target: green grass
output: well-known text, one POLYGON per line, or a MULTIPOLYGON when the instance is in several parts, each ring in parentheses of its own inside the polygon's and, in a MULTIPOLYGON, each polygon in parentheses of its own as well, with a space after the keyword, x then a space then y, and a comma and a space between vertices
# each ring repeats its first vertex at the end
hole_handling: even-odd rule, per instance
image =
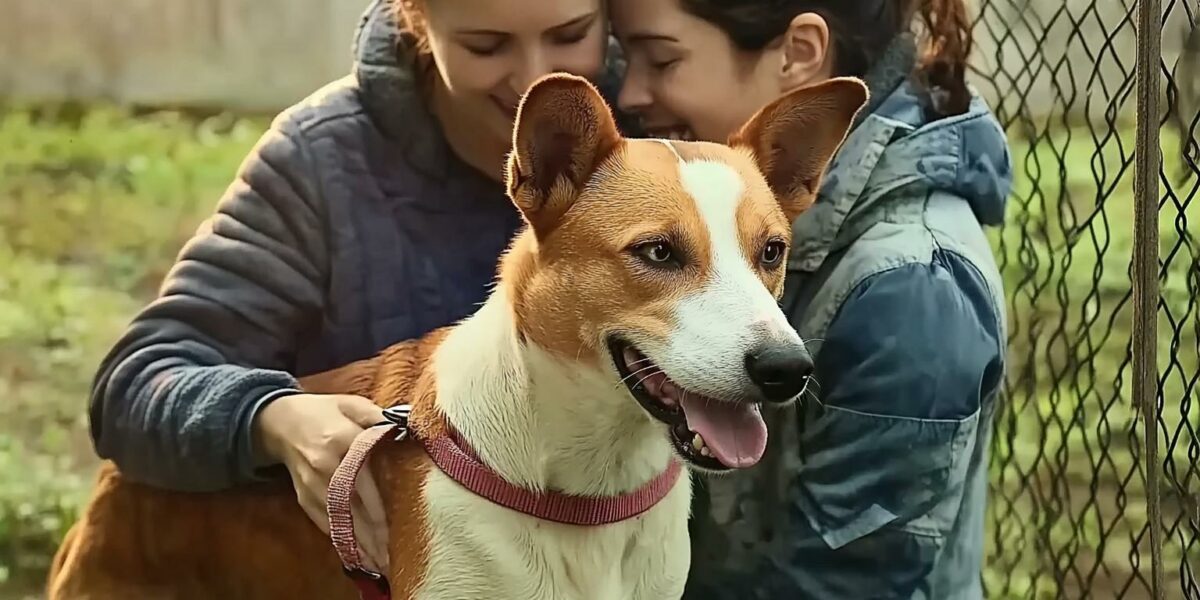
MULTIPOLYGON (((199 120, 170 112, 134 116, 117 109, 102 107, 68 111, 0 109, 0 398, 0 581, 0 591, 38 585, 58 540, 88 492, 95 462, 87 432, 87 392, 95 366, 135 312, 151 298, 179 248, 215 203, 267 122, 222 116, 199 120)), ((1121 132, 1124 149, 1111 142, 1100 151, 1085 129, 1063 129, 1036 143, 1013 141, 1018 180, 1005 229, 992 233, 1010 298, 1012 403, 1002 412, 995 448, 987 581, 993 597, 1055 597, 1047 578, 1060 571, 1072 586, 1095 585, 1094 598, 1109 595, 1099 590, 1123 587, 1130 576, 1129 553, 1148 565, 1148 544, 1133 537, 1146 525, 1146 510, 1133 452, 1142 442, 1128 437, 1137 415, 1130 400, 1128 270, 1132 248, 1132 195, 1131 130, 1121 132), (1087 225, 1084 219, 1105 195, 1104 210, 1087 225), (1122 505, 1116 492, 1123 485, 1130 493, 1122 505)), ((1199 252, 1194 244, 1172 259, 1164 285, 1164 302, 1175 319, 1187 322, 1174 350, 1168 319, 1160 318, 1159 367, 1166 373, 1164 431, 1173 433, 1186 421, 1197 427, 1200 409, 1183 415, 1180 397, 1197 395, 1187 380, 1198 372, 1195 288, 1185 280, 1199 252)), ((1164 487, 1164 512, 1173 517, 1185 506, 1183 491, 1199 497, 1196 477, 1186 478, 1188 444, 1197 442, 1185 434, 1169 456, 1179 475, 1164 487)), ((1181 237, 1174 205, 1163 208, 1160 227, 1164 257, 1181 237)), ((1175 577, 1185 548, 1177 534, 1165 550, 1175 577)), ((1195 237, 1200 230, 1200 200, 1183 212, 1195 237)), ((1170 439, 1164 432, 1160 450, 1165 457, 1170 439)))
POLYGON ((40 579, 58 541, 88 491, 95 462, 87 432, 87 393, 95 367, 131 317, 151 297, 178 249, 212 208, 267 122, 223 117, 198 120, 167 112, 138 117, 107 107, 65 113, 0 106, 0 298, 0 485, 0 589, 40 579))

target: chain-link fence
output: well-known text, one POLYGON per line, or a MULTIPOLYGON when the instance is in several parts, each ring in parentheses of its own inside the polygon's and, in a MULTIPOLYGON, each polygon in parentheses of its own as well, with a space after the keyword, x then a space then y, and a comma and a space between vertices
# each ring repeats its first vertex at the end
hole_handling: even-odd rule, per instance
POLYGON ((1200 33, 1198 0, 977 0, 975 84, 992 102, 1012 143, 1016 181, 1006 227, 993 236, 1009 299, 1011 371, 996 425, 985 582, 988 598, 1200 598, 1200 305, 1200 167, 1200 33))

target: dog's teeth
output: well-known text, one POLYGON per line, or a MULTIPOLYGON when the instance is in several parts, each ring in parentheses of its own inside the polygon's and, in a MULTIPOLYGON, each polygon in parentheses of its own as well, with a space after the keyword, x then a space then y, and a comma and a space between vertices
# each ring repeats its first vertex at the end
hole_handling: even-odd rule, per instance
POLYGON ((699 451, 703 454, 707 449, 704 441, 702 437, 699 433, 696 433, 692 441, 692 444, 695 450, 699 451))
POLYGON ((705 447, 700 450, 701 455, 706 457, 710 457, 712 456, 710 450, 706 447, 705 447))

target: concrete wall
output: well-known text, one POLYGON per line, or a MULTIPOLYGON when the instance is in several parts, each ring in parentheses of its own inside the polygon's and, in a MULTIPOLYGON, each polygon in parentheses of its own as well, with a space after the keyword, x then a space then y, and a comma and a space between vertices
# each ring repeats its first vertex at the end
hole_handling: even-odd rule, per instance
POLYGON ((272 111, 294 102, 326 82, 349 71, 353 30, 368 0, 4 0, 0 18, 0 96, 33 99, 106 99, 131 103, 201 105, 272 111))
MULTIPOLYGON (((100 99, 149 104, 195 104, 272 111, 288 105, 326 82, 348 72, 353 30, 368 0, 6 0, 0 25, 0 97, 100 99)), ((1003 116, 1020 115, 1040 120, 1064 111, 1102 121, 1110 111, 1133 118, 1132 75, 1136 46, 1132 0, 970 0, 984 15, 977 31, 976 66, 992 77, 975 80, 1003 116)), ((1164 32, 1164 58, 1171 67, 1178 55, 1185 21, 1184 0, 1163 2, 1172 11, 1164 32)))
MULTIPOLYGON (((986 77, 976 76, 976 83, 1003 116, 1020 116, 1038 121, 1060 117, 1064 111, 1073 118, 1087 117, 1093 121, 1104 122, 1114 118, 1133 120, 1135 111, 1134 96, 1137 38, 1135 34, 1137 0, 975 0, 974 4, 982 7, 982 18, 975 30, 977 45, 974 63, 986 77)), ((1174 72, 1187 33, 1200 8, 1195 0, 1163 1, 1165 21, 1162 32, 1162 61, 1169 74, 1174 72), (1184 7, 1189 3, 1192 7, 1190 17, 1184 7)), ((1167 85, 1163 83, 1164 102, 1167 85)))

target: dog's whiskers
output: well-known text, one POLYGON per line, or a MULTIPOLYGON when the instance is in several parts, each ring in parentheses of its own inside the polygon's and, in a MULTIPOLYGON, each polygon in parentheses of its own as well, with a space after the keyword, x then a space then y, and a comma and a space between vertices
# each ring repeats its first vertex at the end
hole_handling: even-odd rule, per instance
MULTIPOLYGON (((620 380, 614 387, 619 387, 630 379, 648 371, 651 371, 657 369, 656 365, 652 364, 632 372, 628 375, 620 380)), ((656 374, 652 372, 639 380, 638 384, 643 382, 648 378, 656 374)), ((661 369, 657 371, 661 373, 661 369)))
POLYGON ((642 385, 648 379, 656 375, 662 371, 658 371, 658 373, 650 373, 648 374, 644 377, 638 380, 637 384, 634 385, 642 385))
POLYGON ((819 384, 815 378, 810 378, 809 385, 806 385, 800 396, 800 399, 805 401, 810 399, 818 406, 824 407, 821 401, 819 396, 816 391, 814 391, 813 386, 819 389, 819 384))

